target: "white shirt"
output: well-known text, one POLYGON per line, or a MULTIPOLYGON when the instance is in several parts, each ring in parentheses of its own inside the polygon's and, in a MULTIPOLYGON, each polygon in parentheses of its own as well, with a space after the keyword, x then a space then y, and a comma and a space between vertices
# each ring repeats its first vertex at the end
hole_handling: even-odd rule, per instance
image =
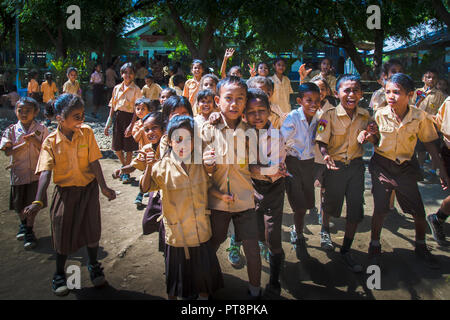
POLYGON ((300 160, 307 160, 315 157, 315 137, 318 120, 316 114, 309 125, 302 107, 297 109, 290 112, 286 118, 280 130, 283 137, 286 143, 286 151, 288 155, 298 158, 300 160))

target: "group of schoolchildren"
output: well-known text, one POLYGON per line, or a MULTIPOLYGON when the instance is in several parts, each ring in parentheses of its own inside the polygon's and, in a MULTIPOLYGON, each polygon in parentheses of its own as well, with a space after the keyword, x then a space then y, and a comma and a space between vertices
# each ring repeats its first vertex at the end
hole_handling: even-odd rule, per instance
MULTIPOLYGON (((385 64, 382 76, 382 89, 374 94, 371 103, 375 112, 374 116, 358 105, 363 95, 360 77, 344 74, 337 80, 331 73, 331 59, 323 59, 320 73, 310 78, 304 64, 299 71, 301 78, 297 99, 298 109, 292 110, 288 100, 293 88, 285 75, 286 63, 279 57, 273 64, 275 74, 269 78, 269 66, 265 63, 250 67, 251 78, 244 83, 240 67, 234 65, 220 81, 214 74, 206 74, 202 61, 194 60, 191 67, 193 77, 186 82, 181 96, 173 88, 157 89, 149 76, 142 91, 134 82, 135 70, 131 63, 124 64, 120 71, 123 81, 114 88, 104 134, 113 126, 112 147, 122 165, 113 172, 113 177, 129 184, 131 172, 142 171, 136 204, 141 205, 144 194, 149 193, 148 211, 159 200, 160 248, 164 255, 168 299, 186 298, 204 300, 225 285, 216 252, 226 239, 232 222, 230 251, 235 254, 230 261, 235 264, 239 254, 235 249, 242 244, 247 266, 249 299, 261 299, 261 247, 267 247, 264 256, 270 264, 270 279, 263 293, 269 298, 279 297, 281 290, 280 275, 285 257, 281 242, 284 196, 286 192, 293 212, 296 257, 301 261, 309 257, 303 232, 306 212, 315 207, 315 184, 321 186, 321 222, 320 243, 323 250, 335 250, 330 234, 330 217, 340 217, 345 199, 347 209, 345 234, 340 251, 343 262, 354 272, 362 272, 363 266, 350 255, 358 225, 364 218, 364 143, 373 143, 374 153, 369 164, 374 202, 369 253, 370 264, 380 264, 380 235, 384 219, 391 210, 394 192, 401 209, 414 217, 416 234, 415 253, 429 267, 438 269, 439 263, 425 245, 426 221, 430 225, 434 238, 442 245, 447 245, 442 227, 450 212, 450 197, 445 198, 438 213, 426 216, 417 181, 418 165, 413 161, 418 138, 439 169, 443 187, 447 187, 450 164, 450 99, 438 101, 435 80, 426 82, 429 72, 424 75, 425 87, 416 92, 412 79, 403 73, 400 62, 392 61, 385 64), (248 138, 243 145, 236 142, 249 129, 255 130, 258 155, 250 164, 249 156, 254 146, 248 138), (439 137, 436 128, 443 134, 444 146, 438 151, 436 141, 439 137), (200 151, 201 163, 193 162, 192 155, 200 151), (333 95, 339 100, 337 107, 330 102, 333 95), (158 93, 147 98, 146 92, 158 93)), ((34 247, 33 222, 37 213, 47 206, 46 192, 52 176, 56 186, 50 207, 52 239, 56 255, 56 269, 51 286, 56 295, 68 294, 64 269, 67 256, 86 246, 89 258, 88 269, 94 286, 103 286, 106 280, 97 256, 101 230, 99 191, 111 201, 117 196, 106 184, 99 161, 102 157, 91 128, 84 124, 84 103, 68 71, 67 94, 63 94, 48 106, 48 113, 58 121, 58 128, 52 133, 34 120, 40 109, 33 98, 21 98, 16 105, 17 122, 3 133, 0 149, 12 156, 10 209, 18 212, 21 222, 17 239, 25 238, 25 248, 34 247)), ((226 50, 222 72, 233 52, 226 50)))

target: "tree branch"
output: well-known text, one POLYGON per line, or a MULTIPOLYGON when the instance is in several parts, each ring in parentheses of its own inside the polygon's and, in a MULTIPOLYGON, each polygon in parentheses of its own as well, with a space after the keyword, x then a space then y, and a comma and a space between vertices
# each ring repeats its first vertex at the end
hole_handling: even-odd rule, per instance
POLYGON ((444 21, 449 28, 450 25, 450 13, 449 13, 444 5, 441 0, 432 0, 432 5, 436 12, 437 16, 440 20, 444 21))

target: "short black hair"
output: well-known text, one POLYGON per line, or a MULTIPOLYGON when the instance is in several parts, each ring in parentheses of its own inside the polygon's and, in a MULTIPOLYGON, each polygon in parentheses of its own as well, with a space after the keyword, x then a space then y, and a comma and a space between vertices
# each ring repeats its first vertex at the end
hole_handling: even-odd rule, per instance
POLYGON ((160 104, 159 100, 151 100, 147 98, 140 98, 135 101, 135 106, 142 104, 146 105, 149 112, 154 112, 159 110, 160 108, 160 104))
POLYGON ((301 98, 308 92, 314 92, 319 94, 320 96, 320 88, 315 84, 311 82, 305 82, 307 83, 300 84, 298 88, 298 97, 301 98))
POLYGON ((69 67, 66 72, 66 75, 69 75, 70 72, 75 71, 78 75, 78 70, 74 67, 69 67))
POLYGON ((270 111, 271 109, 269 99, 266 93, 260 89, 256 88, 252 88, 248 89, 247 97, 247 101, 246 106, 244 112, 246 111, 249 106, 250 102, 257 99, 261 100, 266 108, 270 111))
POLYGON ((122 74, 127 70, 125 69, 130 69, 134 72, 132 73, 136 73, 135 66, 130 62, 123 64, 120 69, 120 74, 122 74))
POLYGON ((409 93, 415 90, 415 86, 414 82, 411 78, 411 77, 405 74, 401 73, 397 73, 387 80, 387 83, 391 82, 392 83, 400 85, 407 93, 409 93))
POLYGON ((358 83, 361 89, 362 87, 361 79, 359 76, 351 74, 345 74, 341 76, 340 76, 336 84, 336 91, 339 91, 341 84, 347 81, 353 81, 358 83))
POLYGON ((277 59, 276 57, 273 63, 273 65, 277 65, 275 64, 279 62, 279 61, 283 61, 286 65, 286 60, 285 59, 281 57, 277 57, 277 59))
POLYGON ((187 98, 183 96, 179 96, 175 95, 170 97, 164 102, 164 103, 162 107, 162 111, 164 122, 168 122, 169 117, 171 113, 179 107, 185 107, 190 115, 193 116, 192 106, 187 98))
POLYGON ((145 79, 152 79, 153 81, 154 78, 152 73, 148 73, 145 77, 145 79))
POLYGON ((170 96, 176 96, 177 94, 175 90, 175 89, 168 87, 167 87, 163 89, 162 90, 160 94, 161 96, 162 92, 164 92, 165 91, 170 93, 170 96))
POLYGON ((158 112, 152 112, 148 114, 142 119, 143 123, 147 122, 148 119, 153 118, 155 119, 156 124, 160 126, 164 132, 164 122, 162 112, 156 111, 158 112))
POLYGON ((203 99, 208 97, 212 97, 212 98, 214 102, 214 97, 216 96, 215 92, 209 89, 206 89, 199 91, 196 98, 196 101, 199 102, 203 99))
POLYGON ((437 69, 433 68, 427 68, 423 74, 424 75, 428 73, 432 73, 436 75, 437 76, 439 75, 439 71, 438 73, 437 69))
POLYGON ((240 66, 232 66, 227 74, 227 76, 231 76, 231 72, 234 70, 236 70, 240 73, 242 74, 242 70, 240 66))
POLYGON ((81 97, 77 95, 71 94, 66 93, 58 96, 53 105, 49 104, 46 105, 46 114, 50 117, 57 116, 55 115, 60 115, 64 118, 70 113, 74 110, 84 107, 84 102, 81 97))
POLYGON ((223 86, 231 84, 235 84, 239 87, 245 89, 245 90, 247 94, 248 89, 247 84, 239 77, 233 76, 229 76, 219 81, 219 82, 217 85, 217 92, 219 96, 220 94, 220 90, 223 86))
POLYGON ((386 62, 382 65, 381 76, 385 75, 387 77, 392 66, 398 65, 399 66, 404 70, 403 65, 400 60, 396 59, 390 59, 390 60, 386 62))
POLYGON ((34 107, 32 108, 36 111, 40 110, 38 102, 34 99, 30 97, 21 97, 16 103, 16 108, 20 105, 30 105, 34 107))
POLYGON ((265 86, 271 91, 273 92, 274 90, 274 84, 272 80, 268 77, 258 76, 254 76, 256 77, 251 77, 251 78, 246 81, 248 82, 246 82, 249 89, 252 88, 256 88, 256 84, 261 84, 265 86))

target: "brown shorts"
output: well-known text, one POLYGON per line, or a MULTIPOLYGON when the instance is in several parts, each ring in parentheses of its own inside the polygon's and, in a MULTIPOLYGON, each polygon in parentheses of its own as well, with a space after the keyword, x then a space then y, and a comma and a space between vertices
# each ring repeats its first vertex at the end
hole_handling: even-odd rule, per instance
POLYGON ((323 179, 325 174, 326 166, 325 164, 318 163, 314 163, 314 181, 318 181, 321 187, 323 184, 323 179))
POLYGON ((346 218, 348 222, 357 223, 362 221, 364 217, 364 191, 365 187, 364 180, 364 175, 365 167, 362 158, 352 159, 349 165, 347 165, 339 161, 334 161, 339 170, 331 170, 327 169, 324 176, 323 185, 325 191, 323 195, 323 212, 334 217, 340 217, 342 212, 343 203, 346 198, 347 212, 346 218))
POLYGON ((425 211, 421 195, 417 183, 417 168, 409 161, 398 164, 393 161, 375 153, 371 159, 369 165, 369 169, 372 179, 372 190, 374 201, 374 214, 386 214, 389 210, 389 202, 392 191, 395 190, 397 200, 403 212, 410 213, 415 216, 425 216, 425 211))
POLYGON ((310 209, 314 207, 315 203, 314 182, 314 159, 304 160, 300 160, 291 156, 286 156, 286 166, 291 176, 286 177, 286 190, 289 202, 293 211, 310 209))
POLYGON ((281 178, 273 183, 267 181, 253 180, 253 185, 255 189, 262 197, 262 199, 256 201, 256 210, 258 222, 259 241, 265 241, 271 250, 282 248, 281 243, 281 231, 283 211, 285 184, 284 178, 281 178))
POLYGON ((257 216, 254 208, 240 212, 231 212, 215 210, 211 210, 211 222, 212 236, 211 241, 213 246, 217 248, 226 240, 229 224, 232 219, 235 231, 235 238, 237 242, 244 240, 257 240, 258 238, 257 216))
POLYGON ((131 113, 120 111, 115 111, 115 118, 113 127, 112 148, 113 151, 123 151, 128 152, 135 151, 139 148, 137 143, 132 136, 125 138, 124 134, 127 128, 130 124, 133 117, 133 113, 131 113))
MULTIPOLYGON (((19 213, 27 206, 31 204, 35 199, 38 187, 38 181, 35 181, 29 184, 19 185, 11 185, 10 194, 10 202, 9 209, 14 210, 19 213)), ((43 204, 44 202, 44 208, 47 207, 47 197, 45 194, 43 204)))

